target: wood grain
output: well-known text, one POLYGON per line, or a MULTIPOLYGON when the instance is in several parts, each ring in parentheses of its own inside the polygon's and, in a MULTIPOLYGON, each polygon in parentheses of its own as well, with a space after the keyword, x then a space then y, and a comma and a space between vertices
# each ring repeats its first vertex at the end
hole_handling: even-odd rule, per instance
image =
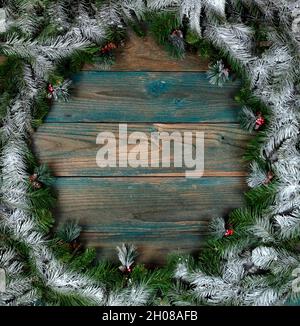
POLYGON ((216 122, 236 122, 239 107, 233 98, 240 86, 240 82, 229 82, 222 88, 217 87, 210 84, 205 73, 189 73, 175 72, 171 73, 147 72, 88 72, 81 72, 73 76, 73 88, 70 101, 54 104, 45 122, 142 122, 177 123, 216 122))
POLYGON ((83 228, 81 239, 88 246, 96 248, 100 258, 116 259, 115 246, 124 242, 136 244, 140 253, 139 262, 163 264, 169 252, 199 252, 207 234, 207 226, 212 217, 225 216, 234 208, 243 206, 243 193, 246 188, 244 175, 246 170, 243 164, 242 157, 248 137, 237 125, 237 114, 240 107, 232 100, 240 87, 239 81, 227 83, 224 88, 217 88, 209 83, 205 73, 209 63, 195 55, 188 54, 184 60, 171 59, 150 37, 139 38, 130 32, 129 39, 124 48, 118 49, 116 55, 117 61, 110 72, 99 72, 95 66, 85 66, 85 70, 73 76, 73 85, 69 103, 55 103, 46 120, 46 124, 40 127, 34 138, 34 146, 41 163, 48 163, 57 177, 55 187, 58 194, 58 204, 54 213, 58 226, 69 219, 78 221, 83 228), (193 129, 205 131, 205 177, 198 179, 185 179, 181 169, 101 169, 96 167, 95 158, 98 147, 95 141, 97 133, 104 131, 116 131, 118 123, 127 122, 130 131, 142 131, 148 133, 155 131, 189 130, 193 129))
MULTIPOLYGON (((175 167, 163 168, 161 162, 161 155, 160 153, 159 167, 143 167, 133 168, 129 166, 125 168, 119 167, 109 167, 101 168, 96 165, 96 155, 101 146, 96 144, 96 140, 98 133, 107 131, 113 133, 116 137, 118 145, 119 141, 119 124, 71 123, 49 123, 41 126, 38 131, 34 136, 34 148, 35 152, 42 162, 48 164, 55 176, 146 176, 184 176, 186 168, 175 167)), ((151 150, 150 137, 152 132, 166 132, 170 134, 174 132, 179 132, 182 136, 185 131, 194 132, 204 132, 205 142, 205 149, 204 153, 205 157, 205 176, 241 176, 246 175, 245 163, 242 158, 249 139, 248 133, 242 131, 238 125, 234 124, 220 124, 128 124, 128 135, 134 132, 142 132, 146 134, 148 142, 148 162, 150 162, 151 150)), ((134 145, 128 145, 128 150, 132 152, 134 145)), ((174 162, 173 155, 170 162, 174 162)), ((117 157, 119 152, 117 148, 117 157)), ((160 150, 162 145, 160 142, 160 150)))
MULTIPOLYGON (((179 60, 171 57, 163 47, 159 46, 155 40, 149 36, 139 37, 133 32, 129 30, 128 33, 128 38, 123 48, 116 49, 116 62, 112 67, 112 71, 207 71, 209 60, 200 57, 199 55, 187 53, 184 59, 179 60)), ((83 68, 86 70, 91 70, 100 69, 92 65, 87 65, 83 68)))
POLYGON ((166 260, 165 253, 174 251, 187 252, 199 250, 207 233, 207 223, 212 217, 225 215, 232 209, 243 205, 244 178, 204 178, 196 179, 174 178, 87 178, 57 178, 55 186, 59 194, 59 202, 55 215, 60 224, 69 219, 77 221, 84 228, 82 238, 88 246, 96 247, 105 256, 112 257, 112 250, 115 246, 124 242, 134 243, 139 247, 141 255, 140 261, 162 263, 166 260))

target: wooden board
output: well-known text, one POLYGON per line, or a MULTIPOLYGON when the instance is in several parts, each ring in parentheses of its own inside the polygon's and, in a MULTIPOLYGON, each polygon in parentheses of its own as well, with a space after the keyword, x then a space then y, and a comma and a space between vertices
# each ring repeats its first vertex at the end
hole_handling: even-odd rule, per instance
POLYGON ((232 209, 243 205, 242 193, 245 187, 244 178, 204 178, 196 179, 174 178, 128 178, 57 178, 56 187, 59 194, 59 201, 56 213, 61 223, 69 219, 78 221, 85 228, 81 238, 91 246, 96 247, 105 256, 112 257, 115 246, 123 242, 134 243, 139 247, 141 254, 140 261, 162 263, 165 259, 164 254, 171 251, 189 252, 200 249, 207 231, 207 223, 213 217, 224 216, 232 209))
POLYGON ((205 73, 159 72, 99 72, 92 71, 77 73, 73 78, 74 83, 71 100, 67 102, 55 103, 45 122, 144 122, 177 123, 216 122, 236 122, 239 107, 233 98, 240 86, 240 82, 229 82, 222 88, 217 87, 210 84, 205 73))
POLYGON ((245 180, 246 169, 243 163, 242 158, 248 136, 240 130, 237 121, 238 106, 233 99, 240 86, 238 81, 227 83, 223 89, 210 84, 206 77, 208 62, 195 55, 187 55, 186 59, 178 61, 170 58, 150 37, 139 38, 130 33, 129 40, 123 49, 117 49, 117 61, 110 72, 99 72, 95 66, 86 66, 84 71, 72 77, 74 81, 70 102, 66 103, 55 103, 44 125, 40 127, 34 138, 34 147, 42 163, 48 163, 57 177, 55 185, 58 195, 58 205, 54 213, 58 226, 69 219, 77 220, 83 228, 81 239, 88 246, 97 248, 100 257, 106 257, 110 260, 116 258, 115 246, 125 242, 137 245, 140 254, 139 262, 164 264, 168 252, 199 252, 208 232, 207 225, 211 218, 217 216, 225 216, 234 208, 243 206, 243 193, 246 189, 245 180), (205 131, 205 177, 198 179, 184 179, 182 169, 98 169, 95 164, 95 158, 98 147, 95 143, 97 133, 105 130, 116 131, 119 123, 128 123, 129 131, 143 131, 147 133, 158 130, 165 131, 193 129, 205 131))
MULTIPOLYGON (((146 176, 184 176, 186 168, 175 168, 173 165, 169 168, 162 168, 161 159, 160 154, 159 168, 150 167, 129 168, 113 167, 99 168, 96 163, 96 155, 101 146, 96 144, 96 140, 98 133, 108 131, 116 135, 117 143, 119 142, 119 124, 71 123, 47 123, 40 127, 34 138, 34 148, 38 156, 43 162, 48 164, 55 176, 146 176)), ((233 124, 206 124, 128 124, 128 134, 135 132, 142 132, 146 134, 148 142, 148 162, 150 162, 151 149, 150 136, 152 132, 166 132, 170 134, 174 132, 180 132, 181 136, 185 131, 200 132, 204 132, 205 142, 205 169, 204 176, 241 176, 246 175, 246 170, 245 163, 242 158, 249 139, 249 135, 240 129, 239 125, 233 124)), ((130 145, 127 149, 131 150, 135 145, 130 145)), ((172 156, 171 162, 174 161, 172 156)), ((117 149, 117 156, 119 152, 117 149)))
MULTIPOLYGON (((149 36, 139 37, 133 32, 129 30, 128 33, 128 38, 126 43, 122 49, 122 47, 116 50, 116 62, 112 67, 112 71, 207 71, 209 62, 208 59, 201 58, 199 55, 187 53, 184 59, 179 60, 174 58, 171 58, 170 55, 149 36)), ((93 70, 98 68, 92 65, 86 65, 84 69, 87 70, 93 70)))

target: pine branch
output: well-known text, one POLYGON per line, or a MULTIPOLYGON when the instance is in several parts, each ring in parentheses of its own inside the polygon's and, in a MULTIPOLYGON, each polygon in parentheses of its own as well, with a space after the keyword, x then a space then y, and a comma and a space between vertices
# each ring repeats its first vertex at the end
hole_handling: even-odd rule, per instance
POLYGON ((78 238, 79 238, 82 228, 77 224, 73 222, 67 222, 58 229, 56 233, 56 236, 60 239, 67 243, 70 243, 78 238))
POLYGON ((216 85, 220 87, 223 87, 224 83, 228 81, 229 79, 229 71, 225 66, 223 62, 224 61, 218 61, 214 64, 209 66, 209 71, 208 69, 207 75, 211 84, 216 85))
POLYGON ((122 270, 129 271, 134 263, 135 259, 137 256, 136 248, 132 245, 122 244, 122 246, 121 247, 117 247, 118 257, 122 265, 121 265, 120 269, 122 270))

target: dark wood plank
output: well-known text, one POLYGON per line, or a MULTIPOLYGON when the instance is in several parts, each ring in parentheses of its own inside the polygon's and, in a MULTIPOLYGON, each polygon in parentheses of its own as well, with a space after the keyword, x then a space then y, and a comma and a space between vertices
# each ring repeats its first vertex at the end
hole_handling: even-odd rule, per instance
POLYGON ((175 72, 171 73, 147 72, 80 72, 73 77, 74 82, 71 100, 67 102, 54 104, 46 120, 48 122, 153 122, 168 123, 213 122, 236 122, 239 109, 233 98, 240 86, 239 82, 228 82, 222 89, 210 84, 205 73, 185 73, 175 72))
MULTIPOLYGON (((146 176, 184 176, 186 167, 176 168, 172 166, 169 168, 163 168, 160 161, 160 167, 142 167, 136 168, 128 167, 124 168, 120 167, 113 167, 99 168, 96 163, 96 155, 101 146, 96 144, 96 140, 98 133, 106 131, 112 132, 116 135, 117 143, 119 142, 119 124, 70 123, 49 123, 41 126, 34 136, 34 146, 35 152, 41 161, 48 164, 52 170, 55 176, 146 176)), ((241 130, 238 124, 128 124, 128 134, 136 131, 146 133, 148 141, 149 161, 150 162, 151 149, 150 136, 152 132, 166 132, 170 134, 173 132, 180 132, 182 136, 185 131, 200 132, 204 132, 205 140, 205 169, 204 176, 241 176, 246 175, 245 163, 242 158, 245 149, 249 140, 249 134, 241 130)), ((130 152, 135 145, 131 145, 127 147, 130 152)), ((173 157, 170 162, 174 162, 173 157)), ((119 152, 117 148, 117 156, 119 152)))
POLYGON ((59 195, 58 205, 55 215, 60 224, 71 218, 83 226, 83 239, 88 246, 96 247, 105 255, 111 257, 115 246, 124 242, 133 243, 139 247, 142 261, 153 261, 160 263, 165 260, 165 253, 174 251, 191 252, 199 249, 207 232, 207 223, 213 216, 224 216, 232 209, 243 205, 243 193, 245 186, 243 178, 204 178, 196 179, 174 178, 132 178, 58 178, 55 185, 59 195))
POLYGON ((162 263, 165 259, 165 253, 177 251, 191 252, 199 249, 203 243, 204 237, 207 233, 207 223, 213 216, 225 216, 231 209, 243 206, 243 192, 246 187, 243 178, 204 178, 196 179, 174 178, 58 178, 55 185, 59 195, 58 205, 55 215, 60 224, 71 218, 83 226, 84 232, 82 238, 88 246, 96 247, 105 256, 112 257, 112 250, 115 246, 124 242, 134 243, 140 250, 141 254, 140 261, 162 263))
MULTIPOLYGON (((209 60, 202 58, 196 54, 187 53, 184 59, 175 59, 170 56, 163 47, 159 46, 153 38, 149 36, 143 37, 139 37, 133 32, 129 30, 128 33, 128 38, 123 48, 122 47, 116 50, 116 63, 110 68, 114 71, 207 71, 209 60)), ((98 67, 91 65, 87 65, 83 68, 86 70, 92 70, 99 69, 98 67)))

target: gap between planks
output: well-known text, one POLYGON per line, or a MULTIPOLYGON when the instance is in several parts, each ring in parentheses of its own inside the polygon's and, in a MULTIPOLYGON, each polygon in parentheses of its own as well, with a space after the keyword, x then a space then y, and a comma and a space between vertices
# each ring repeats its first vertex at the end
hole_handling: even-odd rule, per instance
MULTIPOLYGON (((86 175, 88 176, 72 175, 59 176, 54 176, 55 179, 72 178, 76 179, 77 178, 90 178, 101 179, 108 178, 106 179, 125 178, 177 178, 181 179, 179 178, 185 179, 186 177, 184 173, 171 173, 157 174, 153 173, 155 174, 150 174, 128 175, 101 175, 103 176, 95 175, 86 175)), ((249 174, 249 172, 222 172, 206 171, 201 178, 204 177, 210 178, 219 177, 225 178, 228 177, 247 177, 249 174)), ((200 179, 198 178, 193 178, 196 179, 200 179)))

